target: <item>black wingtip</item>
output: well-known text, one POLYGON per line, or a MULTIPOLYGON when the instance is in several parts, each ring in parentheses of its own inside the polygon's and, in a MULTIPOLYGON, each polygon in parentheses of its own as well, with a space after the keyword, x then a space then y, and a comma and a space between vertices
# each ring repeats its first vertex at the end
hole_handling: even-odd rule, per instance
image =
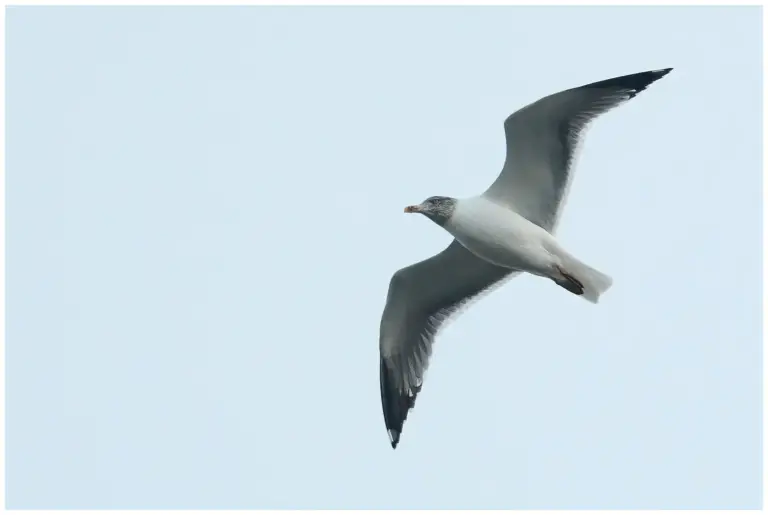
POLYGON ((666 68, 649 72, 650 73, 655 75, 657 77, 653 80, 657 80, 665 76, 670 73, 673 69, 671 66, 670 68, 666 68))
POLYGON ((415 398, 421 388, 416 388, 411 392, 405 393, 400 391, 397 387, 391 373, 383 357, 380 361, 380 383, 382 407, 386 426, 391 446, 394 450, 399 442, 403 426, 409 411, 414 406, 415 398))
POLYGON ((648 71, 617 77, 589 84, 581 87, 588 88, 617 88, 631 91, 630 97, 634 97, 639 93, 647 88, 649 85, 665 76, 673 70, 673 67, 648 71))

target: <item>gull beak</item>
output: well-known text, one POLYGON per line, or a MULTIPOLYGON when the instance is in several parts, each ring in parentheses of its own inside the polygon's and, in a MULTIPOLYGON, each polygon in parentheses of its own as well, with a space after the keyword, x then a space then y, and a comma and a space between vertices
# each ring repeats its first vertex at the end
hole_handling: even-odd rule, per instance
POLYGON ((416 213, 420 212, 420 206, 416 205, 413 205, 405 207, 404 212, 407 213, 416 213))

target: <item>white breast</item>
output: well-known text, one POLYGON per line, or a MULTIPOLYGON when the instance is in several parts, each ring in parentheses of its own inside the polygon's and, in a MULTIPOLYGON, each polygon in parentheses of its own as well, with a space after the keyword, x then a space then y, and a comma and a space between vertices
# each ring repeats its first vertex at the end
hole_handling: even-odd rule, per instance
POLYGON ((484 259, 500 266, 525 270, 534 273, 540 273, 547 270, 552 261, 548 248, 553 248, 554 238, 545 230, 516 213, 481 196, 459 200, 453 214, 443 227, 469 250, 484 259))

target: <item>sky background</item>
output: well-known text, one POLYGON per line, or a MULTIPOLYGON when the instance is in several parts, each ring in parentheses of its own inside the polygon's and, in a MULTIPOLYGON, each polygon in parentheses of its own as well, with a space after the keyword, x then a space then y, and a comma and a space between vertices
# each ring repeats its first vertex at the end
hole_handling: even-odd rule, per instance
POLYGON ((761 13, 759 8, 465 8, 11 8, 7 12, 7 506, 18 508, 756 508, 761 504, 761 13), (629 103, 597 120, 587 137, 558 234, 568 251, 614 277, 614 285, 596 307, 540 278, 521 276, 475 305, 439 335, 423 390, 395 452, 389 445, 379 404, 378 329, 391 273, 444 248, 451 237, 425 219, 402 214, 403 207, 432 195, 469 196, 483 191, 499 173, 504 159, 503 118, 547 93, 615 76, 671 66, 676 70, 629 103))

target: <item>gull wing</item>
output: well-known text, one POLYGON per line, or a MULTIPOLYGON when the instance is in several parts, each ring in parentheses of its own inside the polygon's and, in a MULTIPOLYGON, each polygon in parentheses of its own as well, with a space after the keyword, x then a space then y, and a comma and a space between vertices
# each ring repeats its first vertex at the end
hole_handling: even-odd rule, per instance
POLYGON ((474 299, 519 272, 491 264, 474 255, 455 240, 445 250, 430 258, 397 271, 392 277, 380 329, 380 382, 382 406, 386 425, 392 447, 396 448, 407 415, 421 389, 436 335, 449 319, 455 318, 474 299))
POLYGON ((507 118, 504 124, 506 139, 506 159, 501 174, 483 195, 514 210, 532 222, 551 232, 555 229, 572 174, 579 147, 590 123, 600 115, 633 98, 652 83, 668 74, 672 68, 649 71, 614 78, 563 91, 543 98, 517 111, 507 118))

